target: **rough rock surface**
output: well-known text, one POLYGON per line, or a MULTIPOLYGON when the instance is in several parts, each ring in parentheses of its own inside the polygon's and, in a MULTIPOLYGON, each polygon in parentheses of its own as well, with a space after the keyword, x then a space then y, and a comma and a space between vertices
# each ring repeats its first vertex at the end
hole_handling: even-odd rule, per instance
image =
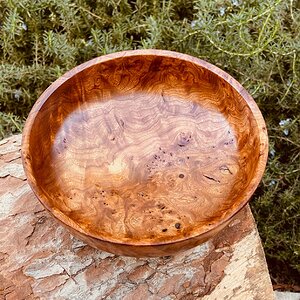
POLYGON ((34 195, 27 183, 21 164, 20 151, 21 136, 19 135, 0 141, 0 299, 89 299, 124 299, 128 300, 183 299, 261 299, 274 299, 273 292, 261 244, 251 212, 248 206, 238 213, 226 229, 208 242, 184 253, 171 257, 144 259, 118 256, 93 249, 72 236, 47 213, 34 195))

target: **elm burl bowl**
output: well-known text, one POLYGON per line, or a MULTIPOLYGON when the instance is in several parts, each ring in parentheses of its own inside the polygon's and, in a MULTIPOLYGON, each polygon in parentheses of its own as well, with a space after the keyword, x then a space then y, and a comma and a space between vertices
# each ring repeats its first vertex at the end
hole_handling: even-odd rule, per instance
POLYGON ((23 163, 29 184, 40 201, 51 214, 75 235, 93 247, 121 255, 138 256, 164 256, 188 249, 206 241, 227 225, 232 217, 247 203, 260 181, 266 165, 268 142, 266 126, 258 107, 252 98, 238 82, 225 72, 206 62, 190 56, 174 52, 158 50, 135 50, 106 55, 89 61, 71 70, 57 80, 43 93, 34 106, 27 120, 23 134, 22 151, 23 163))

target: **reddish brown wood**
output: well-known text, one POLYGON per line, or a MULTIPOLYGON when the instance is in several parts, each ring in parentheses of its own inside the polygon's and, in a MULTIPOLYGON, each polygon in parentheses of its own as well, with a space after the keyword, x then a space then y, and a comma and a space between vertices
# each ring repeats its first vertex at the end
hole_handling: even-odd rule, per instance
POLYGON ((208 63, 190 56, 168 51, 154 50, 140 50, 116 53, 100 57, 81 65, 67 73, 51 85, 38 100, 28 118, 23 135, 22 154, 25 171, 30 185, 42 203, 53 215, 76 235, 94 247, 119 254, 139 256, 155 256, 168 255, 194 246, 205 241, 225 226, 233 215, 246 204, 260 181, 266 164, 268 143, 265 123, 257 105, 241 85, 225 72, 208 63))

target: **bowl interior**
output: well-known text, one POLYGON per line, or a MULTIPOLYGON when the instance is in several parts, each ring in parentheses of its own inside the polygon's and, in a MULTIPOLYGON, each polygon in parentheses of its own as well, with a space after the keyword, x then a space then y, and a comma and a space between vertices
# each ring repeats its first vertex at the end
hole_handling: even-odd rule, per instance
POLYGON ((249 195, 248 190, 252 188, 252 180, 257 171, 260 152, 260 138, 257 122, 248 104, 229 83, 210 70, 183 59, 153 55, 134 55, 127 57, 120 57, 98 63, 77 72, 52 92, 43 96, 45 100, 36 114, 30 130, 28 154, 33 183, 42 201, 50 211, 54 209, 79 226, 85 232, 102 239, 128 243, 158 243, 179 240, 206 231, 239 207, 249 195))

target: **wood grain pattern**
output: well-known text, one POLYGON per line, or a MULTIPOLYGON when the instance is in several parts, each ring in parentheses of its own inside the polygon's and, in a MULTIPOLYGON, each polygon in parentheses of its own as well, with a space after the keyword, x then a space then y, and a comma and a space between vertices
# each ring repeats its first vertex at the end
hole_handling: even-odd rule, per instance
POLYGON ((94 59, 68 72, 48 88, 36 103, 28 118, 23 135, 22 156, 28 181, 40 200, 51 213, 74 233, 92 246, 119 254, 141 256, 153 256, 166 255, 192 247, 206 240, 226 225, 231 217, 245 205, 257 186, 264 171, 267 155, 267 136, 265 123, 255 102, 235 80, 223 71, 203 61, 186 55, 160 50, 140 50, 117 53, 94 59))

